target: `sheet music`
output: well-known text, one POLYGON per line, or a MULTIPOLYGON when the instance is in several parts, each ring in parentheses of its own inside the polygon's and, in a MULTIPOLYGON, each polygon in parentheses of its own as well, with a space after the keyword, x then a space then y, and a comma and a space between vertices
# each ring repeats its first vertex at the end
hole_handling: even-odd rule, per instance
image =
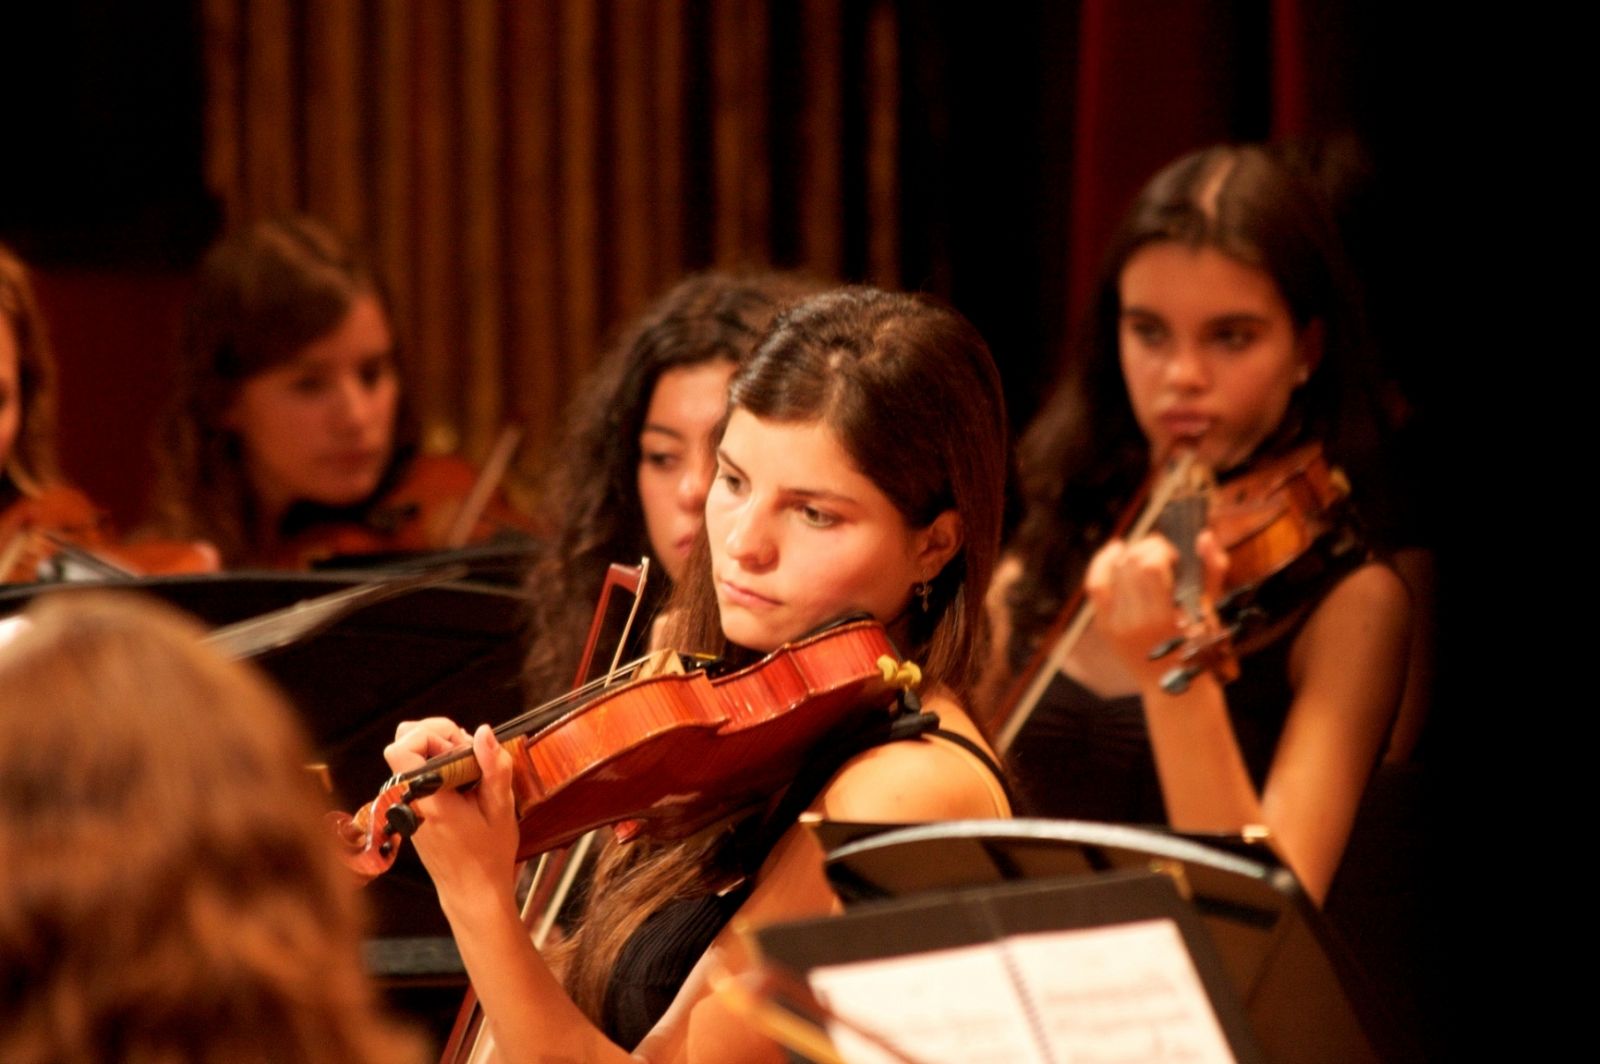
MULTIPOLYGON (((876 1034, 916 1061, 931 1064, 983 1064, 1024 1061, 1087 1064, 1206 1064, 1235 1061, 1176 925, 1168 919, 1013 936, 999 942, 812 969, 809 980, 820 1001, 839 1016, 876 1034)), ((828 1031, 841 1055, 852 1064, 889 1064, 897 1059, 841 1024, 833 1023, 828 1031)))
POLYGON ((1234 1062, 1233 1056, 1175 922, 1159 919, 1094 928, 1014 936, 1003 943, 1029 996, 1055 1060, 1079 1064, 1141 1064, 1234 1062))
MULTIPOLYGON (((812 969, 807 979, 820 1002, 839 1016, 873 1032, 919 1062, 930 1064, 1017 1064, 1044 1061, 999 949, 987 944, 812 969)), ((829 1034, 840 1054, 851 1064, 902 1064, 841 1023, 829 1023, 829 1034)))

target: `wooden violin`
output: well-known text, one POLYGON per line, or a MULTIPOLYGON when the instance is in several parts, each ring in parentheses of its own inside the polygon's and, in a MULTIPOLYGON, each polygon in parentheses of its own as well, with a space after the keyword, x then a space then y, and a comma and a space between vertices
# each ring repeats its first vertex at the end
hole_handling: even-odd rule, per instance
MULTIPOLYGON (((811 749, 863 710, 888 709, 902 691, 920 681, 920 669, 900 659, 881 624, 868 618, 851 618, 777 649, 757 663, 714 679, 700 668, 616 685, 586 688, 528 712, 494 730, 513 761, 513 789, 521 830, 518 860, 558 847, 597 827, 620 824, 619 836, 685 837, 716 820, 763 801, 791 779, 811 749)), ((392 866, 401 840, 415 831, 421 820, 411 803, 444 788, 467 788, 479 779, 479 765, 468 747, 391 777, 375 800, 352 815, 330 813, 351 867, 369 880, 392 866)))
MULTIPOLYGON (((1113 537, 1139 538, 1153 530, 1162 531, 1179 551, 1174 600, 1189 620, 1184 634, 1151 650, 1153 660, 1175 655, 1177 664, 1162 679, 1163 688, 1178 694, 1199 674, 1210 670, 1225 684, 1237 675, 1237 653, 1248 653, 1295 619, 1314 598, 1303 593, 1305 583, 1365 556, 1348 514, 1349 483, 1327 460, 1321 442, 1311 442, 1260 462, 1216 484, 1208 471, 1196 467, 1190 452, 1178 452, 1142 490, 1119 521, 1113 537), (1221 597, 1210 611, 1199 599, 1204 574, 1193 545, 1200 530, 1210 529, 1229 556, 1221 597)), ((1093 613, 1080 587, 1049 629, 1037 654, 1013 685, 992 723, 1000 751, 1007 750, 1088 627, 1093 613)))
POLYGON ((509 447, 503 443, 480 472, 457 458, 445 456, 418 456, 411 461, 395 486, 356 516, 318 523, 289 535, 255 562, 272 569, 306 569, 329 558, 449 549, 486 541, 506 531, 528 536, 537 533, 535 523, 515 510, 496 489, 515 444, 514 436, 509 447))
POLYGON ((216 552, 204 544, 170 539, 118 544, 108 531, 105 516, 86 496, 72 488, 56 484, 35 495, 21 495, 0 513, 0 582, 31 582, 48 576, 49 563, 63 556, 93 575, 130 576, 212 572, 220 568, 216 552))

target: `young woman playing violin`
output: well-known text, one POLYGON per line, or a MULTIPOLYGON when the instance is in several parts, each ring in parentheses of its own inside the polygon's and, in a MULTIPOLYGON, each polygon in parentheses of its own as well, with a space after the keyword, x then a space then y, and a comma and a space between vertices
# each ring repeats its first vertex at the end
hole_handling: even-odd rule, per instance
MULTIPOLYGON (((722 651, 738 662, 758 657, 854 610, 885 623, 897 646, 923 666, 922 706, 939 714, 945 729, 975 744, 980 740, 960 701, 976 666, 984 621, 980 594, 997 558, 1006 433, 997 375, 982 340, 960 315, 921 299, 869 290, 844 290, 809 299, 783 315, 730 384, 727 421, 717 440, 717 475, 706 501, 706 526, 675 590, 671 645, 722 651)), ((430 870, 504 1059, 699 1061, 779 1059, 779 1053, 709 992, 715 973, 748 969, 752 960, 727 924, 735 916, 757 924, 835 910, 815 842, 791 820, 752 853, 747 819, 682 842, 611 845, 600 861, 584 921, 568 944, 563 984, 530 945, 511 898, 517 840, 507 756, 486 726, 470 736, 454 723, 438 719, 402 726, 387 756, 396 770, 410 769, 432 755, 471 744, 484 774, 479 788, 425 798, 416 844, 430 870)), ((835 819, 908 820, 1005 815, 1009 806, 993 769, 962 745, 927 736, 872 747, 836 762, 807 804, 815 812, 835 819)))
MULTIPOLYGON (((379 286, 373 274, 334 233, 309 218, 261 222, 217 244, 203 262, 182 339, 179 377, 163 440, 159 519, 166 532, 213 542, 228 567, 302 568, 329 555, 441 548, 476 477, 460 460, 418 454, 418 426, 406 402, 394 356, 394 340, 379 286)), ((530 524, 497 499, 471 531, 470 541, 479 542, 505 529, 527 530, 530 524)))
POLYGON ((728 381, 782 305, 820 288, 798 276, 771 272, 701 274, 687 278, 668 291, 633 324, 588 381, 572 407, 559 461, 550 471, 540 499, 552 529, 529 571, 531 648, 525 672, 527 696, 541 703, 567 690, 578 663, 592 607, 610 564, 648 557, 654 568, 640 616, 651 618, 682 571, 703 524, 705 499, 714 473, 712 433, 725 411, 728 381))
MULTIPOLYGON (((1402 690, 1408 636, 1408 597, 1396 572, 1359 549, 1308 567, 1318 575, 1292 591, 1293 608, 1266 620, 1236 683, 1201 674, 1180 694, 1161 687, 1172 659, 1151 660, 1152 650, 1181 634, 1181 614, 1173 600, 1176 550, 1161 536, 1109 538, 1114 520, 1166 456, 1189 451, 1225 484, 1229 474, 1260 468, 1313 441, 1355 473, 1374 451, 1373 424, 1363 410, 1363 346, 1333 236, 1316 200, 1292 173, 1259 147, 1218 147, 1182 158, 1151 179, 1114 237, 1095 308, 1089 351, 1028 433, 1019 450, 1027 513, 989 599, 999 637, 985 692, 1025 669, 1072 589, 1083 582, 1094 617, 1008 751, 1026 800, 1042 815, 1131 822, 1164 822, 1185 830, 1235 831, 1265 824, 1275 845, 1313 897, 1321 900, 1336 870, 1365 784, 1377 760, 1402 690)), ((1212 599, 1219 593, 1229 557, 1209 531, 1196 543, 1212 599)))

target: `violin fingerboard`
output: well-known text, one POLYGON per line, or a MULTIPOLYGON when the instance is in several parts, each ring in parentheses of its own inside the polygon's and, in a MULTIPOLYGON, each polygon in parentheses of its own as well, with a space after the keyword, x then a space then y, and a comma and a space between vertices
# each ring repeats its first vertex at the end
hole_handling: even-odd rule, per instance
POLYGON ((1200 613, 1204 591, 1204 568, 1196 549, 1196 538, 1206 527, 1208 516, 1208 498, 1204 493, 1180 494, 1168 502, 1156 520, 1155 529, 1173 544, 1179 554, 1174 574, 1174 601, 1193 617, 1200 613))

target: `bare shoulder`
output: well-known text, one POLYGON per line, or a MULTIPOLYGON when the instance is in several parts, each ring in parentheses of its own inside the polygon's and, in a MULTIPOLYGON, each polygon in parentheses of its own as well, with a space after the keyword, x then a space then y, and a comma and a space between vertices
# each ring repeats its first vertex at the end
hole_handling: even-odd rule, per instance
POLYGON ((1308 680, 1339 687, 1359 682, 1397 691, 1409 642, 1411 598, 1405 583, 1395 570, 1385 564, 1374 562, 1363 565, 1341 580, 1314 610, 1291 651, 1291 679, 1298 692, 1308 680))
POLYGON ((1336 640, 1342 642, 1350 637, 1364 634, 1369 638, 1392 638, 1407 632, 1411 606, 1410 592, 1399 574, 1388 565, 1372 562, 1359 567, 1339 582, 1317 607, 1308 623, 1305 634, 1308 642, 1319 643, 1336 640))
MULTIPOLYGON (((812 808, 832 820, 902 822, 1001 817, 1010 815, 1004 794, 990 769, 962 746, 940 739, 926 737, 883 744, 855 756, 834 776, 812 808)), ((965 710, 947 696, 936 694, 923 700, 925 708, 940 715, 942 728, 961 734, 987 748, 965 710)))

